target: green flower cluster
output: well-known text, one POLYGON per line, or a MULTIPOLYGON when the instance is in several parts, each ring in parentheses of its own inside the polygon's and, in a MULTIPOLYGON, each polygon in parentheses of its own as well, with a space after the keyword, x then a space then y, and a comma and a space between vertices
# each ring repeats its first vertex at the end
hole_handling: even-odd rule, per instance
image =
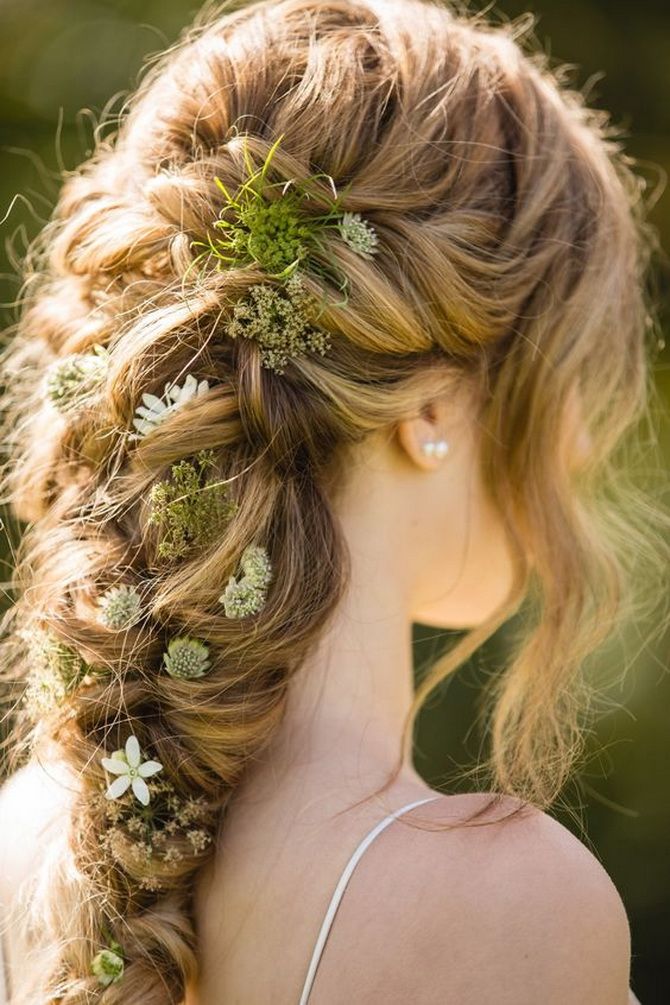
POLYGON ((193 461, 184 460, 172 465, 170 478, 159 482, 152 487, 150 494, 151 511, 147 522, 158 527, 161 535, 158 547, 158 557, 172 559, 186 556, 191 550, 203 547, 215 539, 237 508, 237 504, 231 499, 228 485, 206 476, 206 471, 214 466, 214 453, 210 450, 201 450, 193 461))
POLYGON ((330 347, 329 334, 314 327, 308 319, 312 303, 296 273, 301 267, 327 281, 336 283, 345 297, 338 306, 347 304, 349 281, 322 238, 329 230, 362 257, 371 259, 378 249, 378 237, 373 227, 357 213, 344 212, 341 204, 349 186, 338 196, 331 176, 320 173, 311 175, 306 181, 268 182, 268 174, 271 162, 283 136, 279 136, 268 152, 260 168, 255 168, 249 155, 245 137, 244 154, 248 177, 233 195, 219 177, 214 180, 227 201, 212 225, 216 237, 209 231, 206 242, 196 241, 191 245, 206 249, 194 259, 193 266, 203 258, 216 260, 218 269, 258 266, 267 271, 268 278, 282 281, 285 288, 281 291, 267 283, 253 285, 236 306, 226 331, 233 337, 240 335, 257 340, 260 346, 263 365, 282 374, 289 359, 312 350, 324 355, 330 347), (336 197, 327 200, 327 210, 322 213, 307 213, 305 203, 312 195, 308 184, 321 178, 327 178, 336 197))
POLYGON ((235 338, 239 336, 254 339, 259 345, 262 365, 281 374, 290 358, 299 356, 310 350, 324 355, 330 346, 330 338, 327 332, 312 326, 308 319, 308 313, 313 303, 313 299, 304 286, 300 274, 294 273, 287 281, 284 288, 277 288, 264 283, 250 287, 248 297, 236 303, 226 329, 229 336, 235 338))
POLYGON ((226 230, 227 238, 215 241, 215 254, 220 260, 234 263, 257 262, 270 273, 280 273, 294 266, 307 255, 312 233, 307 223, 300 217, 299 200, 294 193, 290 193, 271 202, 251 198, 239 208, 237 223, 230 223, 223 219, 216 221, 214 228, 226 230), (229 257, 223 254, 224 249, 233 253, 229 257))
POLYGON ((177 637, 168 643, 167 652, 164 653, 163 660, 166 669, 171 676, 181 679, 194 679, 202 676, 210 669, 209 652, 207 646, 198 640, 187 637, 177 637))
POLYGON ((132 626, 141 617, 142 611, 141 598, 136 588, 127 584, 123 584, 110 588, 101 598, 99 604, 101 621, 109 628, 117 631, 132 626))

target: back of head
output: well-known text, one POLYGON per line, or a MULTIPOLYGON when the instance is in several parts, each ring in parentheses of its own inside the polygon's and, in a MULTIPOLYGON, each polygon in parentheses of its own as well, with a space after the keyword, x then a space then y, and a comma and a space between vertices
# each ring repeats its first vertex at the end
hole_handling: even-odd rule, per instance
POLYGON ((527 541, 532 541, 541 616, 498 685, 492 719, 494 783, 546 805, 563 781, 575 749, 576 706, 567 696, 581 658, 600 640, 625 599, 626 553, 646 546, 634 522, 607 521, 603 492, 614 447, 647 406, 647 311, 643 279, 653 238, 642 218, 642 188, 603 113, 590 110, 541 55, 522 51, 528 22, 500 25, 422 0, 264 0, 216 8, 148 70, 115 135, 99 138, 93 157, 65 179, 56 212, 26 258, 26 306, 4 365, 11 456, 6 476, 16 514, 30 523, 19 556, 20 598, 8 618, 7 674, 28 688, 14 740, 67 761, 78 783, 72 806, 71 861, 34 910, 51 950, 25 1003, 104 1001, 156 1005, 179 1002, 196 971, 196 941, 189 896, 195 874, 212 854, 218 819, 236 785, 281 719, 287 683, 321 634, 347 583, 347 550, 332 509, 351 446, 410 412, 425 392, 467 383, 479 402, 485 476, 518 548, 519 576, 512 604, 463 642, 451 670, 506 618, 528 591, 527 541), (555 432, 574 400, 591 436, 578 490, 555 432), (258 210, 266 194, 271 203, 294 197, 285 215, 258 210), (221 212, 232 204, 246 229, 221 212))

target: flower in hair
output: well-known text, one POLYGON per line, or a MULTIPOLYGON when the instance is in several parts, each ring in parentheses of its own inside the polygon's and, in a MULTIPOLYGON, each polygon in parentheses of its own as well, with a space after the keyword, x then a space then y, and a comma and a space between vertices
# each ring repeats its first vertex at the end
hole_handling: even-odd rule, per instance
POLYGON ((133 423, 139 437, 147 436, 163 421, 176 410, 197 396, 209 390, 209 384, 207 380, 198 381, 192 374, 188 374, 182 386, 175 382, 167 383, 162 397, 147 393, 142 394, 142 405, 138 406, 133 423))
POLYGON ((137 621, 142 612, 140 595, 134 586, 123 584, 111 588, 104 593, 99 602, 100 612, 100 618, 105 625, 111 629, 120 630, 131 626, 137 621))
MULTIPOLYGON (((224 236, 211 243, 214 256, 224 262, 255 261, 270 273, 282 274, 287 270, 292 271, 307 254, 311 228, 300 218, 299 200, 294 193, 289 193, 269 202, 257 197, 237 206, 237 220, 233 224, 221 218, 214 223, 214 228, 223 231, 224 236), (226 256, 224 251, 230 251, 232 255, 226 256)), ((220 179, 216 179, 217 185, 222 186, 220 179)))
MULTIPOLYGON (((273 278, 284 279, 290 276, 313 248, 321 248, 317 235, 341 216, 337 197, 325 214, 307 214, 303 207, 303 199, 309 197, 305 182, 294 181, 269 183, 267 179, 272 159, 283 137, 279 136, 268 151, 261 166, 256 169, 252 163, 244 136, 244 155, 248 176, 235 193, 230 193, 222 180, 216 176, 214 182, 227 200, 211 227, 218 232, 215 238, 208 234, 207 242, 197 241, 192 244, 206 249, 197 259, 213 257, 217 260, 217 268, 232 268, 255 264, 266 270, 273 278)), ((307 181, 329 176, 314 174, 307 181)))
POLYGON ((224 591, 219 600, 224 606, 226 616, 230 618, 242 618, 259 612, 263 607, 267 598, 267 588, 272 578, 271 564, 265 547, 250 544, 245 550, 241 559, 243 574, 239 580, 234 576, 230 577, 224 591))
POLYGON ((270 561, 266 549, 261 546, 253 545, 249 545, 245 550, 241 558, 241 563, 242 570, 248 580, 255 586, 262 590, 266 589, 272 579, 272 571, 270 561))
POLYGON ((59 411, 63 412, 83 402, 98 390, 106 378, 109 360, 109 353, 103 346, 95 345, 90 352, 71 354, 51 364, 46 371, 45 380, 45 387, 48 398, 59 411))
POLYGON ((91 971, 98 978, 98 982, 104 986, 108 986, 118 981, 122 978, 124 971, 124 962, 121 952, 121 946, 115 942, 111 942, 110 948, 106 948, 97 953, 91 962, 91 971))
POLYGON ((202 676, 210 669, 209 652, 207 646, 195 639, 187 637, 177 637, 169 642, 166 652, 163 657, 164 665, 171 676, 182 679, 194 679, 202 676))
POLYGON ((130 786, 137 800, 146 807, 150 801, 150 793, 145 779, 154 775, 164 767, 161 763, 153 760, 142 761, 139 743, 135 735, 131 734, 127 739, 124 750, 115 750, 110 758, 105 757, 101 758, 102 765, 109 772, 118 776, 110 785, 105 794, 108 799, 114 799, 120 797, 130 786))
POLYGON ((56 636, 49 631, 37 626, 33 626, 21 633, 26 645, 29 669, 24 697, 25 706, 31 718, 36 720, 55 709, 76 687, 102 670, 84 661, 76 649, 64 643, 56 636))
POLYGON ((107 800, 101 791, 92 796, 95 808, 105 820, 100 842, 101 853, 109 862, 126 869, 131 868, 134 879, 142 889, 159 891, 170 885, 175 871, 184 868, 179 864, 188 857, 201 855, 213 842, 218 820, 218 810, 202 796, 181 795, 168 780, 159 778, 152 781, 151 804, 139 813, 131 800, 107 800))
POLYGON ((194 461, 183 460, 171 466, 170 479, 162 480, 154 485, 150 492, 150 512, 147 523, 159 527, 160 539, 157 549, 158 557, 171 559, 183 557, 195 548, 206 545, 215 539, 237 509, 237 503, 231 498, 229 484, 206 476, 206 471, 214 466, 214 453, 210 450, 203 450, 197 454, 194 461))
POLYGON ((374 228, 357 213, 344 212, 339 224, 339 231, 344 241, 354 250, 365 257, 370 257, 378 251, 378 236, 374 228))
POLYGON ((271 145, 260 167, 255 167, 248 150, 247 137, 243 136, 243 153, 248 176, 233 194, 220 177, 213 179, 226 200, 204 241, 193 241, 191 246, 205 249, 192 262, 187 272, 200 261, 214 259, 218 270, 256 266, 267 271, 270 278, 285 281, 301 267, 338 286, 344 295, 343 306, 347 303, 349 280, 323 236, 333 229, 361 254, 370 257, 376 248, 377 236, 372 227, 357 214, 343 212, 342 203, 351 183, 339 195, 332 177, 324 172, 313 173, 303 180, 292 178, 286 181, 268 181, 270 165, 283 135, 271 145), (325 179, 334 198, 321 186, 316 190, 312 183, 325 179), (310 210, 306 204, 311 198, 316 210, 310 210))
POLYGON ((240 336, 256 340, 259 347, 262 365, 281 374, 290 358, 300 356, 307 351, 314 351, 324 355, 330 346, 328 333, 312 326, 306 316, 313 302, 299 275, 295 272, 287 281, 283 289, 264 283, 251 286, 246 296, 235 304, 232 317, 227 326, 227 334, 233 338, 240 336))

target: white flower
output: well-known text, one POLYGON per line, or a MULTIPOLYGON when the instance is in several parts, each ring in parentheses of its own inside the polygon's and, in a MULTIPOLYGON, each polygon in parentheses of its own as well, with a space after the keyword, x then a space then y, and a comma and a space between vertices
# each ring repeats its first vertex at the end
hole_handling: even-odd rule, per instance
POLYGON ((378 251, 378 236, 372 225, 363 219, 359 213, 345 212, 338 224, 340 233, 344 241, 357 252, 365 257, 370 257, 378 251))
POLYGON ((125 745, 125 752, 121 750, 114 751, 111 758, 103 757, 100 762, 108 772, 119 776, 111 784, 105 794, 108 799, 118 798, 131 786, 135 796, 145 807, 150 801, 150 795, 148 787, 144 779, 152 776, 162 769, 163 765, 159 762, 151 760, 142 763, 139 742, 132 733, 128 738, 125 745))
POLYGON ((227 618, 242 618, 258 613, 264 606, 266 599, 266 593, 245 577, 238 581, 232 575, 219 599, 224 606, 227 618))
POLYGON ((167 383, 162 397, 147 393, 142 394, 143 405, 138 406, 133 424, 140 437, 152 432, 160 423, 182 405, 200 394, 209 391, 209 384, 207 380, 198 381, 192 374, 188 374, 183 384, 167 383))
POLYGON ((137 621, 141 614, 141 598, 135 587, 126 584, 110 588, 100 599, 99 603, 101 619, 106 626, 112 629, 119 630, 129 627, 137 621))

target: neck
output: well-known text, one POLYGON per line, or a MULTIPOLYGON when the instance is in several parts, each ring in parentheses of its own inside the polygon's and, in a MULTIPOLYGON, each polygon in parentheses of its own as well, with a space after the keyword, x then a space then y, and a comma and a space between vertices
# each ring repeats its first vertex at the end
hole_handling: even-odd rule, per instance
MULTIPOLYGON (((348 589, 334 617, 309 658, 289 682, 285 716, 270 743, 245 777, 244 790, 263 800, 280 787, 285 798, 287 788, 302 793, 312 788, 325 794, 337 792, 348 799, 359 799, 382 783, 395 766, 399 756, 403 725, 413 699, 412 625, 403 584, 407 579, 393 568, 393 550, 384 545, 385 536, 381 534, 377 553, 371 550, 369 536, 366 553, 352 547, 352 574, 348 589)), ((405 762, 402 774, 420 782, 411 764, 405 762)))

